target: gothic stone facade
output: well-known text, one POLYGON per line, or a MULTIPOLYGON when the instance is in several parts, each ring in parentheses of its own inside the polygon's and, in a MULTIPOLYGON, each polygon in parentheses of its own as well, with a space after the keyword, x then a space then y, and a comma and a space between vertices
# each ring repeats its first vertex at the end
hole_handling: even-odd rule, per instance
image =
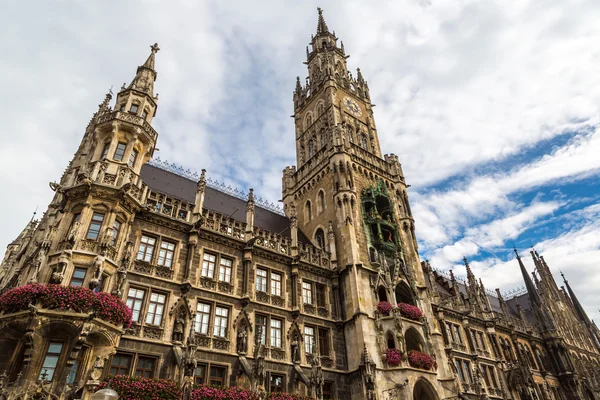
POLYGON ((104 376, 118 374, 168 378, 181 382, 239 386, 259 390, 292 392, 333 399, 436 399, 461 398, 536 399, 600 399, 598 329, 589 319, 569 286, 559 289, 543 257, 531 252, 538 274, 532 280, 517 254, 528 292, 509 299, 488 293, 467 265, 468 277, 464 283, 433 270, 427 261, 420 261, 405 179, 398 158, 392 154, 382 156, 368 86, 359 69, 355 78, 348 70, 344 46, 329 29, 319 9, 318 26, 307 53, 308 77, 304 86, 298 78, 293 96, 296 139, 297 165, 284 169, 282 184, 283 213, 255 198, 252 191, 243 195, 206 179, 204 169, 199 177, 151 159, 159 136, 151 125, 158 106, 154 93, 156 44, 129 86, 121 87, 113 109, 109 93, 89 123, 80 146, 59 182, 50 184, 56 195, 40 221, 31 221, 8 248, 0 269, 2 291, 34 282, 82 286, 119 295, 133 310, 134 326, 125 330, 88 315, 31 306, 28 310, 0 316, 1 388, 4 398, 40 391, 66 398, 88 398, 104 376), (418 307, 423 315, 406 315, 396 303, 418 307), (408 353, 426 358, 430 364, 405 359, 408 353), (392 359, 393 351, 402 352, 404 359, 392 359))

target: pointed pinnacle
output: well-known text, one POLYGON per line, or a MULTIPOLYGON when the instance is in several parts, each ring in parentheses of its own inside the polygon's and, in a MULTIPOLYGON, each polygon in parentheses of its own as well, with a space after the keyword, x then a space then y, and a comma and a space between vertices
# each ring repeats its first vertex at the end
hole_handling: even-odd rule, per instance
POLYGON ((318 19, 317 34, 328 33, 329 33, 327 25, 325 21, 322 13, 323 11, 319 6, 317 9, 319 14, 318 19))

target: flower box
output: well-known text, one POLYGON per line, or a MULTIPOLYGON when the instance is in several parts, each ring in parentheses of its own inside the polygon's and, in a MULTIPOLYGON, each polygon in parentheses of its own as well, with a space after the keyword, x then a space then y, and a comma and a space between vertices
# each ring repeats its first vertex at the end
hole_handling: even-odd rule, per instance
MULTIPOLYGON (((111 388, 119 394, 119 399, 128 400, 160 400, 164 399, 171 400, 179 400, 181 397, 181 390, 179 386, 175 381, 164 379, 134 377, 123 375, 119 375, 108 378, 111 388)), ((108 382, 104 381, 99 384, 97 390, 108 387, 108 382)))
POLYGON ((89 289, 82 287, 63 286, 58 284, 29 284, 24 286, 11 289, 0 295, 0 312, 11 313, 28 309, 29 305, 33 304, 46 309, 70 310, 80 313, 92 312, 99 318, 118 326, 130 327, 132 323, 132 312, 120 298, 104 292, 96 293, 89 289))
POLYGON ((397 306, 400 310, 400 314, 404 317, 413 320, 418 321, 423 317, 423 313, 422 312, 418 307, 405 303, 398 303, 397 306))
POLYGON ((392 308, 392 304, 386 301, 382 301, 378 303, 377 308, 377 309, 382 315, 387 316, 388 316, 392 308))
POLYGON ((416 368, 428 370, 437 369, 437 363, 435 359, 432 355, 414 350, 408 351, 408 361, 411 367, 416 368))
POLYGON ((402 352, 398 349, 392 348, 388 348, 386 351, 386 360, 389 366, 396 366, 400 364, 404 359, 404 356, 402 352))

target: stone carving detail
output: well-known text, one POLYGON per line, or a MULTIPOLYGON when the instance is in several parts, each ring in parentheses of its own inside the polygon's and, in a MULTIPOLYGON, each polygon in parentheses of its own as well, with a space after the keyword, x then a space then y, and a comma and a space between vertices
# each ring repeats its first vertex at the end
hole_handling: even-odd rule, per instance
POLYGON ((163 332, 162 328, 156 327, 145 326, 143 332, 143 337, 146 338, 159 340, 162 338, 163 332))
POLYGON ((207 348, 209 348, 211 345, 211 338, 203 335, 197 335, 197 339, 196 339, 198 347, 207 348))
POLYGON ((207 278, 202 277, 200 281, 200 285, 204 288, 212 290, 215 290, 216 286, 216 285, 215 281, 207 278))
POLYGON ((179 342, 179 343, 183 342, 186 325, 186 311, 183 307, 177 315, 174 324, 172 339, 173 342, 179 342))
POLYGON ((285 301, 282 297, 276 296, 271 296, 271 302, 274 306, 283 307, 285 306, 285 301))
POLYGON ((284 360, 285 358, 285 352, 283 349, 273 348, 272 348, 270 354, 271 352, 271 358, 277 360, 284 360))
POLYGON ((161 266, 156 266, 155 269, 155 276, 162 278, 168 279, 172 279, 174 274, 174 273, 173 269, 167 267, 161 266))
POLYGON ((213 348, 215 349, 227 351, 229 350, 229 341, 226 339, 217 338, 213 338, 213 348))
POLYGON ((258 291, 260 292, 256 292, 256 300, 263 303, 269 303, 270 301, 269 296, 267 293, 258 291))
POLYGON ((248 349, 248 342, 247 344, 248 337, 247 328, 245 322, 241 322, 239 329, 238 327, 237 337, 237 341, 236 345, 238 354, 246 354, 248 349))

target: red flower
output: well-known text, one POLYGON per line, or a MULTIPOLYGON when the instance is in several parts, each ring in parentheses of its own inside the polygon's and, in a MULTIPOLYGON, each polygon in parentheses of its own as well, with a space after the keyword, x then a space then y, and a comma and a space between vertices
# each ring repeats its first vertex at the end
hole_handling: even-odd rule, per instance
POLYGON ((104 292, 96 293, 89 289, 82 287, 74 287, 55 284, 42 285, 38 284, 30 284, 9 290, 0 296, 0 312, 11 313, 26 310, 30 304, 34 304, 42 308, 68 310, 80 313, 94 312, 97 317, 118 326, 130 327, 132 323, 132 312, 120 298, 104 292))
POLYGON ((437 363, 434 357, 431 355, 414 350, 408 351, 408 359, 409 363, 412 367, 421 369, 430 370, 437 367, 437 363))
POLYGON ((392 348, 388 348, 386 351, 386 359, 388 364, 392 366, 396 366, 400 364, 404 357, 403 353, 398 349, 392 348))
POLYGON ((416 321, 420 320, 423 316, 423 314, 421 310, 417 307, 406 303, 398 303, 398 307, 402 316, 406 318, 411 319, 416 321))
POLYGON ((383 315, 385 316, 389 315, 390 312, 392 308, 392 304, 386 301, 380 301, 377 306, 377 310, 383 315))

